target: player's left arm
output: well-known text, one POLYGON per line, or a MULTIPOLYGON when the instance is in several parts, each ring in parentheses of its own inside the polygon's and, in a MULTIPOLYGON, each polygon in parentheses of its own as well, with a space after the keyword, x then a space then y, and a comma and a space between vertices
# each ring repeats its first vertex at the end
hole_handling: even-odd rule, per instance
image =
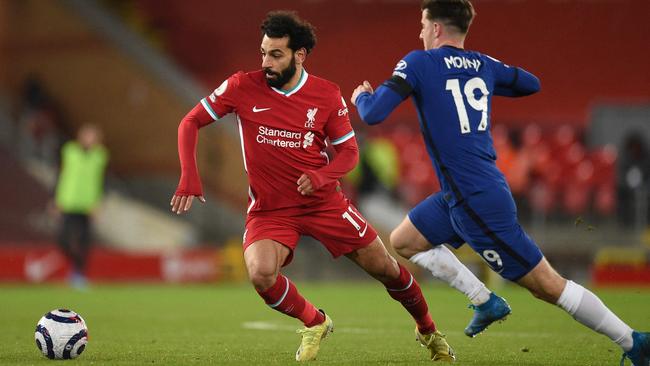
POLYGON ((499 96, 514 97, 518 97, 527 96, 536 93, 541 89, 541 85, 540 81, 536 76, 520 67, 510 66, 503 63, 495 59, 490 58, 495 75, 495 85, 494 94, 499 96))
POLYGON ((349 119, 347 106, 338 91, 336 101, 331 111, 324 129, 325 134, 329 137, 330 141, 336 152, 329 164, 315 170, 308 170, 304 172, 297 182, 298 186, 298 191, 303 195, 309 195, 327 185, 336 181, 354 168, 358 162, 359 156, 359 152, 354 132, 349 119))
POLYGON ((317 170, 306 170, 298 181, 298 191, 303 195, 309 195, 326 185, 336 181, 352 170, 358 162, 359 154, 358 145, 353 135, 350 139, 342 143, 334 145, 336 154, 329 164, 317 170))

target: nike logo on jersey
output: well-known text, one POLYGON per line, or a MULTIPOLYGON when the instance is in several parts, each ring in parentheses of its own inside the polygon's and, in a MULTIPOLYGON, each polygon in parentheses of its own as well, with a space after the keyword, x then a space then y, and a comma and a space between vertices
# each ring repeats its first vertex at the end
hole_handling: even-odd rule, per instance
POLYGON ((266 111, 272 109, 270 108, 257 108, 255 105, 252 110, 256 113, 266 111))
POLYGON ((359 237, 364 237, 366 233, 368 227, 368 223, 366 221, 363 231, 360 231, 359 233, 359 237))

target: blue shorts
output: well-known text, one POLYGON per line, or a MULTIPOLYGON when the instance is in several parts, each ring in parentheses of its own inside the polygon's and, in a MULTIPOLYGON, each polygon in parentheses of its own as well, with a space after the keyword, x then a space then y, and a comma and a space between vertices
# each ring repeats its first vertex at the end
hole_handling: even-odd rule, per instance
POLYGON ((442 192, 430 196, 410 211, 408 216, 418 231, 434 246, 446 243, 456 248, 468 243, 476 253, 480 255, 493 270, 506 279, 516 281, 532 270, 541 260, 543 256, 539 248, 518 223, 515 203, 509 191, 504 188, 497 188, 493 190, 480 192, 467 196, 465 200, 453 207, 449 207, 442 192))

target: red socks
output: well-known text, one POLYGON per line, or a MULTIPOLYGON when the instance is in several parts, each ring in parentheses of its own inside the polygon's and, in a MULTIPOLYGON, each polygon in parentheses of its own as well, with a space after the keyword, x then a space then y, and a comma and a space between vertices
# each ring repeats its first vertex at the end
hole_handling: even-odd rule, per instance
POLYGON ((428 334, 433 333, 436 329, 435 325, 428 311, 428 306, 420 288, 418 284, 408 270, 399 263, 400 273, 398 278, 390 282, 384 284, 390 296, 394 299, 401 303, 404 308, 410 313, 416 322, 419 331, 423 334, 428 334))
POLYGON ((292 317, 300 319, 306 327, 311 327, 323 323, 325 319, 324 315, 298 293, 297 289, 293 283, 286 277, 281 274, 279 274, 274 285, 265 291, 261 292, 258 291, 259 295, 264 299, 265 303, 275 310, 282 312, 292 317))
MULTIPOLYGON (((265 291, 258 293, 271 308, 301 320, 305 326, 309 327, 320 324, 325 320, 324 315, 299 294, 294 284, 286 277, 280 274, 276 280, 275 284, 265 291)), ((429 334, 437 330, 428 310, 428 306, 419 286, 407 269, 400 265, 400 276, 396 279, 384 284, 390 296, 401 303, 404 308, 410 313, 415 320, 420 333, 429 334)))

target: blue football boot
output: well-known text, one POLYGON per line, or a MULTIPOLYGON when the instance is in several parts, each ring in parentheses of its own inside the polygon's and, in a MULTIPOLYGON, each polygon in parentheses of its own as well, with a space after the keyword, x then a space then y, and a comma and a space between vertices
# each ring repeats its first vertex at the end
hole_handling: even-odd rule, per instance
POLYGON ((468 306, 474 310, 474 314, 469 324, 464 330, 465 334, 470 337, 474 337, 485 329, 495 321, 503 320, 512 312, 510 307, 504 298, 500 297, 493 293, 491 293, 488 301, 483 304, 478 306, 472 305, 468 306))
POLYGON ((625 358, 629 358, 631 361, 633 366, 650 366, 650 333, 645 333, 641 332, 633 331, 632 338, 633 336, 633 346, 631 350, 624 352, 620 364, 622 366, 624 366, 625 362, 625 358))

